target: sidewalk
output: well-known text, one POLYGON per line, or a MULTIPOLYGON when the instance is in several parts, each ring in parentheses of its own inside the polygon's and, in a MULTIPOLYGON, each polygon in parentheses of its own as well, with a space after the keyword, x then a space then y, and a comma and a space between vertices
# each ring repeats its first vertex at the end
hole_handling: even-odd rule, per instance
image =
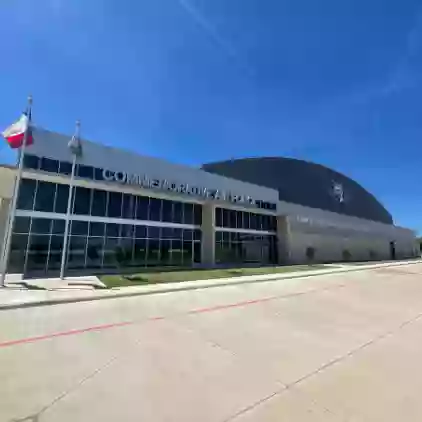
POLYGON ((164 293, 218 287, 241 284, 256 283, 266 281, 276 281, 285 279, 304 278, 319 275, 357 271, 385 267, 407 265, 422 263, 422 260, 402 261, 363 265, 333 264, 330 268, 307 271, 302 271, 254 276, 247 276, 183 282, 177 282, 97 290, 90 287, 93 278, 87 277, 87 283, 83 283, 83 278, 78 278, 78 283, 72 287, 72 279, 66 280, 70 282, 67 287, 60 286, 54 289, 54 280, 27 280, 28 285, 39 285, 44 283, 53 287, 48 290, 32 290, 11 284, 4 288, 0 288, 0 311, 11 309, 89 301, 164 293), (84 288, 81 284, 88 284, 84 288))

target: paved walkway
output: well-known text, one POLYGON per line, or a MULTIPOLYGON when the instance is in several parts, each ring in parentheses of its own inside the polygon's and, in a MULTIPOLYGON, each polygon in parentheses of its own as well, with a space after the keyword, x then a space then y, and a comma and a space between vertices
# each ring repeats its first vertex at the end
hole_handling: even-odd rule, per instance
POLYGON ((67 422, 103 421, 206 422, 374 422, 421 421, 422 417, 420 358, 422 354, 422 264, 397 266, 381 266, 375 269, 301 277, 283 281, 236 284, 224 287, 74 304, 0 311, 0 421, 67 422))
POLYGON ((35 306, 83 301, 119 298, 130 296, 153 294, 217 287, 248 283, 256 283, 264 281, 273 281, 350 271, 360 271, 366 269, 414 264, 421 261, 401 261, 363 265, 327 265, 327 269, 322 269, 263 275, 246 276, 195 281, 177 282, 97 290, 91 286, 101 282, 95 277, 83 277, 66 279, 65 283, 58 279, 38 279, 26 280, 31 286, 42 287, 48 290, 35 290, 19 287, 15 284, 9 284, 7 288, 0 289, 0 310, 22 307, 35 306))

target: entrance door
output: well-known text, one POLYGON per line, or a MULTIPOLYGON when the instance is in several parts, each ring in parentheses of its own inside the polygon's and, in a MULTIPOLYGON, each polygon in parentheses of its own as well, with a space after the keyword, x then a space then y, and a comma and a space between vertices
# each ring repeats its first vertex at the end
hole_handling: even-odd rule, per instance
POLYGON ((391 260, 395 260, 396 258, 396 246, 394 241, 391 241, 390 244, 390 256, 391 260))

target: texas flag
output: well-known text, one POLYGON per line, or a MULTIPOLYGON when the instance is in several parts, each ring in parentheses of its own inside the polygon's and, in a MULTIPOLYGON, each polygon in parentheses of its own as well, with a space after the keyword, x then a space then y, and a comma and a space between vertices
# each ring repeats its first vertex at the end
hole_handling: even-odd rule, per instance
POLYGON ((2 136, 6 139, 10 147, 14 149, 22 147, 26 134, 26 146, 33 144, 33 138, 31 129, 30 124, 30 120, 25 112, 23 113, 19 120, 14 123, 2 132, 2 136))

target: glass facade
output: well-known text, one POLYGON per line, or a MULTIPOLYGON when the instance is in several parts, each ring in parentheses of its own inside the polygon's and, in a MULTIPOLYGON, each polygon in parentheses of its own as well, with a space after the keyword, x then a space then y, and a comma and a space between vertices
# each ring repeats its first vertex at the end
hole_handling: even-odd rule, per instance
MULTIPOLYGON (((67 269, 110 269, 128 266, 190 266, 201 262, 201 239, 202 205, 195 204, 81 187, 75 187, 74 191, 72 220, 70 226, 67 269), (131 223, 121 224, 121 220, 132 220, 131 223)), ((13 233, 9 267, 11 272, 57 272, 60 268, 62 248, 64 243, 65 217, 70 186, 31 179, 22 179, 18 201, 18 211, 30 211, 32 215, 27 217, 21 216, 16 217, 13 233), (53 213, 49 217, 41 213, 53 213)))
MULTIPOLYGON (((81 187, 76 187, 74 191, 73 214, 83 216, 102 217, 161 222, 200 226, 202 222, 202 208, 201 204, 184 203, 175 201, 101 190, 81 187)), ((30 179, 23 179, 20 189, 17 208, 21 210, 48 212, 66 214, 69 191, 69 186, 65 185, 30 179)))
POLYGON ((275 235, 260 235, 244 233, 224 231, 216 232, 215 249, 215 259, 217 264, 251 263, 260 264, 276 264, 278 259, 277 254, 277 239, 275 235))
POLYGON ((273 215, 258 214, 256 213, 220 208, 216 208, 215 223, 217 227, 233 229, 251 230, 258 231, 276 232, 277 228, 277 218, 273 215))
POLYGON ((215 245, 215 255, 216 263, 224 264, 235 263, 248 263, 275 264, 278 262, 277 247, 277 238, 276 234, 277 226, 277 220, 276 216, 221 208, 216 208, 216 219, 215 223, 217 228, 224 228, 225 230, 216 232, 215 245))
MULTIPOLYGON (((162 266, 188 267, 201 263, 202 205, 198 204, 85 187, 75 186, 73 193, 71 222, 68 243, 67 270, 93 270, 104 271, 129 267, 162 266)), ((37 273, 58 274, 60 267, 64 243, 65 217, 69 193, 69 185, 31 179, 22 179, 17 206, 18 211, 13 230, 9 271, 21 273, 37 273)), ((217 264, 277 264, 276 216, 244 211, 216 208, 215 222, 216 226, 215 255, 217 264)), ((72 172, 70 163, 27 155, 25 159, 25 167, 68 176, 72 172)), ((77 177, 95 180, 103 180, 100 169, 78 164, 77 177)))
MULTIPOLYGON (((201 263, 201 230, 181 228, 95 222, 72 220, 69 239, 69 250, 67 268, 76 270, 87 269, 116 269, 124 267, 159 266, 191 266, 195 263, 201 263)), ((16 217, 14 228, 9 266, 9 271, 23 273, 36 271, 45 272, 58 272, 61 260, 61 252, 63 248, 65 221, 61 219, 26 217, 16 217)))

